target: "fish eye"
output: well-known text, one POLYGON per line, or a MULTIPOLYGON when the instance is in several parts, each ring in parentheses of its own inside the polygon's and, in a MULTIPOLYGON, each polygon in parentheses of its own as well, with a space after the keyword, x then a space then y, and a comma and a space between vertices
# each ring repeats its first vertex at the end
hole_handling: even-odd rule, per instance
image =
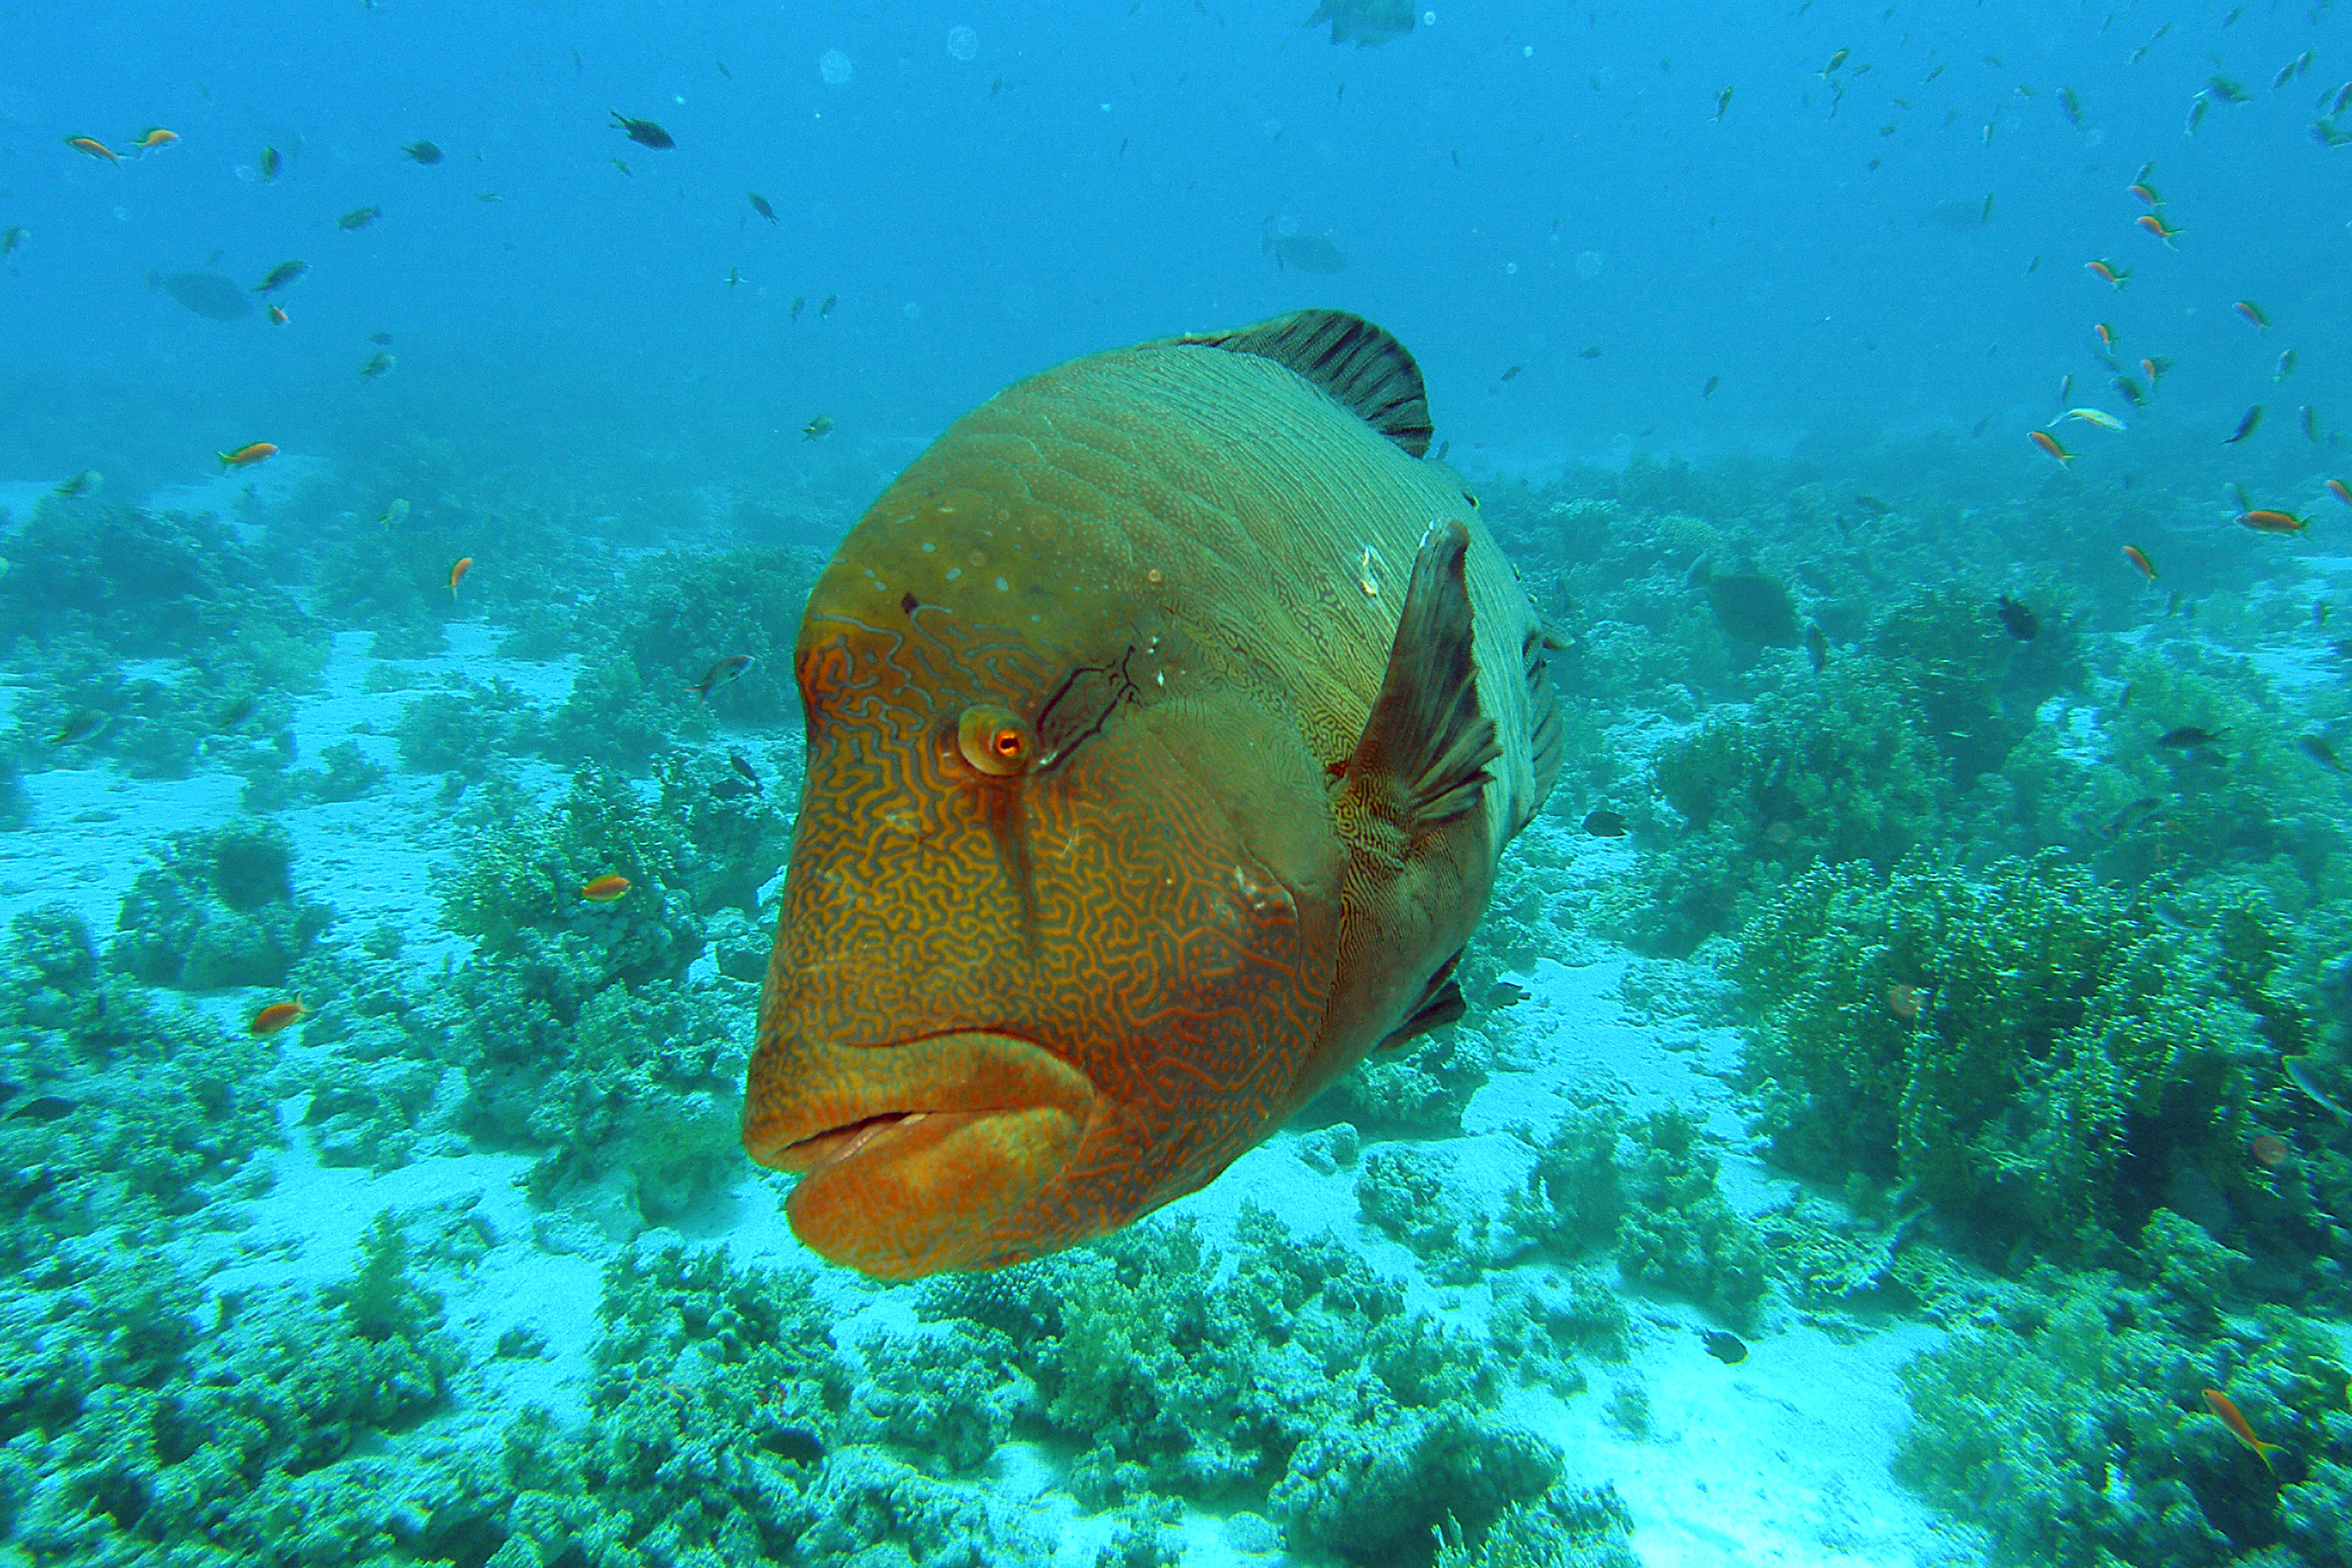
POLYGON ((1025 772, 1033 757, 1033 742, 1028 729, 1009 710, 992 705, 978 705, 963 710, 958 723, 958 748, 964 761, 980 773, 994 777, 1008 777, 1025 772))

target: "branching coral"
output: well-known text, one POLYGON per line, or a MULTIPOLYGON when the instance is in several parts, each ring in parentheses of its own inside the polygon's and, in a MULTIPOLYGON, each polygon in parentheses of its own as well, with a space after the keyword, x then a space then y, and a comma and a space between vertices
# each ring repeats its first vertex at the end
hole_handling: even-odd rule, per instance
POLYGON ((206 990, 226 986, 278 986, 335 918, 331 906, 293 894, 291 842, 280 828, 257 820, 205 833, 174 836, 158 853, 159 864, 139 874, 124 900, 110 953, 113 963, 149 984, 206 990))
POLYGON ((1883 885, 1864 868, 1816 868, 1742 932, 1733 970, 1759 1010, 1748 1057, 1778 1161, 1818 1177, 1904 1184, 2000 1257, 2096 1258, 2116 1232, 2128 1236, 2158 1203, 2244 1192, 2255 1179, 2237 1143, 2258 1113, 2284 1111, 2255 1026, 2202 933, 2164 924, 2146 902, 2049 859, 1997 864, 1980 879, 1913 864, 1883 885))
POLYGON ((1605 1244, 1612 1247, 1625 1278, 1692 1299, 1740 1327, 1751 1324, 1767 1288, 1769 1263, 1755 1226, 1730 1207, 1716 1187, 1719 1163, 1696 1121, 1677 1106, 1636 1121, 1606 1097, 1585 1095, 1575 1098, 1541 1146, 1522 1190, 1512 1194, 1507 1207, 1507 1223, 1529 1244, 1568 1258, 1605 1244))
POLYGON ((2352 1415, 2346 1413, 2346 1353, 2333 1336, 2285 1310, 2246 1304, 2239 1284, 2251 1265, 2180 1216, 2159 1210, 2129 1263, 2135 1278, 2040 1271, 1993 1313, 1904 1372, 1916 1422, 1898 1456, 1898 1474, 1936 1500, 1990 1531, 2003 1562, 2082 1568, 2123 1562, 2143 1568, 2206 1568, 2256 1554, 2281 1568, 2317 1568, 2345 1561, 2352 1510, 2352 1415), (2263 1440, 2282 1445, 2266 1465, 2238 1443, 2201 1395, 2208 1387, 2224 1392, 2263 1440))
POLYGON ((1086 1446, 1070 1485, 1097 1505, 1150 1490, 1204 1498, 1258 1493, 1285 1525, 1292 1549, 1325 1550, 1361 1562, 1428 1562, 1433 1531, 1449 1510, 1476 1531, 1511 1502, 1539 1494, 1558 1474, 1558 1457, 1545 1445, 1493 1420, 1506 1369, 1465 1333, 1403 1309, 1402 1294, 1328 1236, 1300 1244, 1263 1211, 1245 1209, 1231 1266, 1186 1223, 1149 1226, 996 1275, 943 1279, 923 1287, 920 1311, 961 1335, 968 1356, 1034 1388, 1014 1424, 1086 1446))

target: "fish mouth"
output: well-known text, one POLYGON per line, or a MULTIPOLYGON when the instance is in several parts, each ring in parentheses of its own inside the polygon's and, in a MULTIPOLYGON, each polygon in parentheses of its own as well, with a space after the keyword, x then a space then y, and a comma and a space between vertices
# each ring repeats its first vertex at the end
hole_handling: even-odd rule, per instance
POLYGON ((952 1269, 984 1268, 1004 1254, 1007 1227, 1065 1170, 1094 1117, 1096 1094, 1085 1075, 1031 1041, 989 1031, 960 1031, 904 1041, 849 1047, 782 1034, 761 1039, 747 1088, 744 1145, 755 1162, 803 1176, 784 1205, 794 1233, 818 1255, 877 1278, 906 1279, 952 1269))

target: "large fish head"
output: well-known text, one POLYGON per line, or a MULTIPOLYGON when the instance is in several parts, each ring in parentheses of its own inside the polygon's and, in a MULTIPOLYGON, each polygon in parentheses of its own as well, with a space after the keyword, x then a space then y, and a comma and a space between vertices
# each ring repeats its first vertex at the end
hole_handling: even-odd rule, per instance
POLYGON ((808 730, 807 776, 745 1100, 744 1142, 758 1162, 803 1174, 786 1206, 798 1237, 826 1258, 885 1279, 1003 1267, 1106 1232, 1206 1182, 1273 1128, 1318 1080, 1308 1059, 1331 983, 1344 854, 1329 820, 1324 769, 1275 705, 1203 679, 1161 590, 1128 560, 1092 562, 1068 532, 976 521, 995 502, 905 500, 906 479, 852 534, 813 593, 795 657, 808 730))

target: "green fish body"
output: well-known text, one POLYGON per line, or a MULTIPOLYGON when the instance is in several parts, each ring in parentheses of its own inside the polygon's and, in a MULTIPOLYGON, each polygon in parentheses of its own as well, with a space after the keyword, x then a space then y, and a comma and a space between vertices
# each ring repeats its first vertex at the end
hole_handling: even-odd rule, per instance
POLYGON ((787 1205, 796 1233, 819 1254, 881 1278, 1003 1267, 1102 1234, 1207 1183, 1369 1051, 1460 1015, 1449 971, 1482 913, 1502 848, 1538 809, 1559 769, 1561 732, 1538 618, 1454 472, 1421 458, 1430 435, 1418 368, 1395 339, 1350 315, 1312 310, 1234 331, 1169 340, 1079 359, 1016 384, 961 419, 888 489, 848 536, 812 591, 794 659, 809 732, 806 783, 746 1095, 744 1141, 753 1158, 804 1175, 787 1205))

